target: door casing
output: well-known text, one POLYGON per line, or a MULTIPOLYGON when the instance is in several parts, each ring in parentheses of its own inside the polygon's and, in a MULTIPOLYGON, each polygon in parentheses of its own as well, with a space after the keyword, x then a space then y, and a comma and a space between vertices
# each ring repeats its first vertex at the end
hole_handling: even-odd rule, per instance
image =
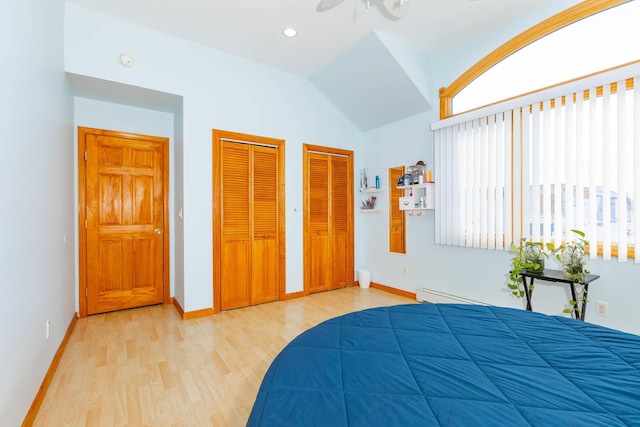
POLYGON ((222 239, 222 174, 221 153, 223 140, 248 144, 276 146, 279 166, 277 181, 279 198, 278 205, 278 251, 279 285, 278 300, 286 299, 286 235, 285 194, 285 140, 228 131, 212 129, 212 156, 213 172, 212 176, 213 228, 213 313, 220 313, 222 306, 221 302, 222 288, 222 258, 221 253, 223 244, 222 239))
MULTIPOLYGON (((330 147, 307 144, 303 144, 303 210, 304 214, 303 223, 303 246, 304 282, 302 294, 308 296, 311 292, 311 260, 312 256, 311 249, 309 219, 307 215, 310 203, 309 185, 310 181, 309 171, 307 166, 309 159, 310 153, 317 153, 329 156, 339 156, 347 158, 348 168, 348 176, 345 184, 348 188, 348 202, 350 205, 348 209, 350 235, 348 244, 346 264, 347 270, 352 272, 351 277, 348 281, 348 286, 355 286, 355 281, 353 278, 355 273, 354 264, 354 220, 353 215, 354 211, 353 206, 354 199, 353 184, 353 151, 330 147)), ((328 289, 333 289, 330 284, 328 289)))

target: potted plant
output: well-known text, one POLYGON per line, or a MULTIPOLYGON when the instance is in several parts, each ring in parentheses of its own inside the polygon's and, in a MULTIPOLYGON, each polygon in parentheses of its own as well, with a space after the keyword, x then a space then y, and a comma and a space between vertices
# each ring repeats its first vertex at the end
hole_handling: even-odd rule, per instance
POLYGON ((512 290, 512 294, 518 297, 524 297, 525 293, 523 286, 524 282, 521 273, 525 272, 542 273, 545 267, 545 262, 552 250, 552 246, 549 242, 545 245, 541 242, 534 242, 526 238, 521 238, 521 246, 511 245, 511 252, 515 254, 512 258, 508 287, 512 290))
POLYGON ((567 242, 559 247, 556 251, 556 257, 563 267, 563 273, 566 278, 574 280, 576 282, 582 282, 585 275, 589 273, 585 267, 587 260, 586 254, 588 253, 589 243, 585 238, 585 233, 580 230, 573 229, 572 232, 579 236, 575 239, 567 242))
POLYGON ((571 307, 563 310, 564 313, 570 313, 576 316, 580 316, 580 311, 579 307, 580 303, 586 302, 584 295, 584 278, 590 272, 586 269, 587 255, 589 247, 589 242, 585 237, 585 232, 574 229, 570 231, 577 235, 575 239, 566 242, 555 250, 555 255, 557 260, 561 263, 562 267, 563 275, 574 282, 576 286, 576 300, 570 299, 569 303, 571 307))

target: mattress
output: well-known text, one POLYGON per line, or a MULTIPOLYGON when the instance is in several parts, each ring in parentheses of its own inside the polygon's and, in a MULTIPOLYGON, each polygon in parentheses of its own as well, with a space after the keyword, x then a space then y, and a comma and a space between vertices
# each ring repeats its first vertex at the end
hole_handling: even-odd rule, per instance
POLYGON ((261 383, 247 426, 518 426, 523 425, 546 426, 640 426, 640 337, 568 318, 514 309, 485 306, 446 304, 410 304, 364 310, 328 320, 303 333, 285 347, 272 363, 261 383))

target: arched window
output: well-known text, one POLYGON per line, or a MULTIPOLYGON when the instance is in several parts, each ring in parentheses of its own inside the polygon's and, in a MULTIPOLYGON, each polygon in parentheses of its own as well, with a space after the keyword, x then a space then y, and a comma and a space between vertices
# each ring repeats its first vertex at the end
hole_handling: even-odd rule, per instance
POLYGON ((640 1, 603 1, 591 0, 583 2, 531 28, 503 45, 473 66, 448 87, 441 89, 441 118, 507 99, 640 59, 640 45, 634 41, 640 39, 640 27, 637 23, 637 18, 640 14, 640 1))
MULTIPOLYGON (((636 232, 640 217, 636 203, 640 198, 640 49, 636 44, 638 24, 626 18, 640 16, 640 2, 587 0, 529 30, 507 43, 470 69, 446 89, 441 89, 441 121, 431 124, 435 133, 436 191, 436 242, 441 244, 506 250, 523 237, 560 245, 572 229, 584 230, 592 244, 591 257, 602 256, 605 261, 617 256, 619 261, 633 260, 640 264, 640 233, 636 232), (453 97, 474 81, 503 59, 530 43, 556 31, 564 33, 567 23, 580 21, 605 40, 599 45, 594 41, 586 41, 590 49, 572 58, 569 53, 585 40, 574 38, 571 48, 555 44, 539 52, 546 60, 525 56, 526 61, 488 86, 487 98, 468 111, 452 115, 453 97), (507 80, 527 84, 514 93, 497 94, 507 80), (567 64, 583 62, 582 68, 570 70, 567 64), (551 51, 559 52, 558 56, 551 57, 551 51), (606 29, 606 22, 616 24, 606 29), (615 34, 613 40, 604 36, 615 34)), ((532 55, 532 51, 522 49, 523 55, 532 55)))

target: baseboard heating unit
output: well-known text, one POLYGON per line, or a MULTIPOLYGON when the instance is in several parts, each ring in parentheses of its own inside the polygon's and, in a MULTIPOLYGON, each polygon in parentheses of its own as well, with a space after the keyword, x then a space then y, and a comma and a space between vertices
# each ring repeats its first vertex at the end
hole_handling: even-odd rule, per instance
POLYGON ((456 296, 432 290, 425 288, 418 288, 416 291, 416 297, 417 301, 421 302, 438 303, 454 303, 486 305, 485 303, 468 299, 463 298, 456 296))

